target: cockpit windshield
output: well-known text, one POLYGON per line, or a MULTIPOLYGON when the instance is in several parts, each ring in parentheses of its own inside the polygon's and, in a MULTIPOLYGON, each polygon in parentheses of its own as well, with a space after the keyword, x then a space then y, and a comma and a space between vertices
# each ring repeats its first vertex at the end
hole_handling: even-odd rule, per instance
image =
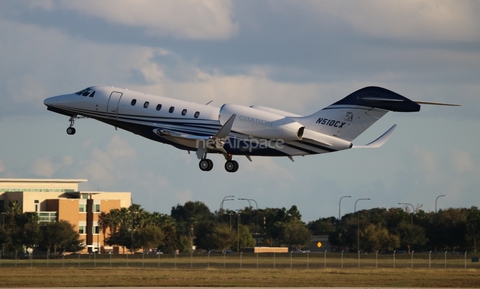
POLYGON ((80 91, 75 93, 75 94, 87 97, 87 96, 89 97, 93 97, 95 93, 95 91, 91 88, 88 88, 84 89, 80 91))

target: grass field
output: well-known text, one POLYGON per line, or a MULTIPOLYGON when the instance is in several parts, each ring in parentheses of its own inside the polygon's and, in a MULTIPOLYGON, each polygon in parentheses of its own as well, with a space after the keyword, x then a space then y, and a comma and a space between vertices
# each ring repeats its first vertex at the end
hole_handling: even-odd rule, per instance
POLYGON ((455 269, 439 269, 435 270, 423 269, 414 270, 408 269, 304 269, 300 270, 284 269, 205 269, 188 269, 118 268, 90 268, 86 269, 78 268, 13 268, 0 268, 0 287, 20 287, 99 286, 124 286, 128 287, 155 286, 238 286, 247 287, 251 286, 270 287, 329 287, 333 286, 344 287, 425 287, 480 288, 480 275, 478 270, 474 269, 461 270, 455 269))
POLYGON ((360 263, 356 255, 323 254, 230 254, 134 255, 81 255, 61 257, 55 259, 38 256, 34 259, 24 258, 0 259, 0 287, 4 287, 113 286, 213 286, 307 287, 421 287, 480 288, 480 270, 479 263, 473 263, 465 256, 459 255, 429 254, 407 255, 361 255, 360 263))

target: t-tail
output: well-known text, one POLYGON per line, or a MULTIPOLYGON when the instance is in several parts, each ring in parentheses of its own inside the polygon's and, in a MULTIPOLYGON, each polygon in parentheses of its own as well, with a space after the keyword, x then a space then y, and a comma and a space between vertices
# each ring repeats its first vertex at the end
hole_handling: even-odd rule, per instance
POLYGON ((388 111, 405 112, 416 112, 420 110, 420 105, 416 102, 387 89, 372 86, 363 88, 352 93, 346 97, 323 109, 309 116, 294 118, 295 120, 304 125, 306 129, 345 140, 352 141, 388 112, 388 111))

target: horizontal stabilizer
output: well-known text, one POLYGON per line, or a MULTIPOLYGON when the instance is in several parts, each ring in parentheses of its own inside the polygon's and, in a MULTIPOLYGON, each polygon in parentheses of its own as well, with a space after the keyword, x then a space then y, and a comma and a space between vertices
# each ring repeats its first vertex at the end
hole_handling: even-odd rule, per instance
POLYGON ((383 134, 375 140, 367 144, 362 146, 358 146, 354 145, 353 148, 377 148, 382 146, 390 137, 395 129, 397 125, 395 124, 388 130, 383 134))
POLYGON ((460 106, 462 105, 456 104, 446 103, 436 102, 420 101, 413 101, 416 102, 418 104, 434 105, 447 106, 460 106))

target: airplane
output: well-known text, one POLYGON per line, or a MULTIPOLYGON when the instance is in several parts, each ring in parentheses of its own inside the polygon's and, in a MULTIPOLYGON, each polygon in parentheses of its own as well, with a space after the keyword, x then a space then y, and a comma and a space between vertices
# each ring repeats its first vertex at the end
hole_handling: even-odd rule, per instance
POLYGON ((240 166, 232 157, 243 155, 251 162, 252 156, 287 157, 294 162, 293 157, 334 152, 354 148, 378 148, 386 142, 397 126, 394 125, 374 141, 362 146, 354 145, 352 141, 388 112, 419 112, 421 104, 458 106, 454 104, 419 101, 413 101, 388 89, 372 86, 361 88, 340 100, 310 115, 304 116, 264 106, 245 106, 229 103, 216 107, 206 104, 201 104, 108 86, 92 86, 76 92, 47 98, 44 103, 50 111, 68 116, 70 124, 66 131, 68 135, 74 135, 76 131, 74 127, 75 120, 82 118, 91 118, 142 136, 148 139, 171 145, 181 150, 196 151, 201 171, 210 171, 213 167, 213 161, 207 158, 207 154, 218 153, 225 157, 225 170, 231 173, 236 172, 240 166))

